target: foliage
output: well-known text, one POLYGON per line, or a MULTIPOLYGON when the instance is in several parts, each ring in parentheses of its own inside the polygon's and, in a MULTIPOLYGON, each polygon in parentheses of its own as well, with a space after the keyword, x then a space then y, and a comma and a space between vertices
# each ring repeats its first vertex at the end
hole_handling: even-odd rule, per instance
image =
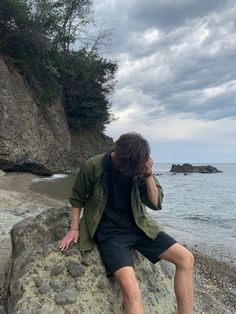
POLYGON ((72 133, 82 128, 88 128, 103 129, 105 125, 111 121, 112 117, 108 95, 114 87, 114 75, 117 68, 116 64, 99 56, 95 46, 90 52, 84 48, 74 52, 72 48, 86 25, 91 22, 91 0, 1 0, 0 5, 0 53, 8 57, 9 62, 15 65, 25 78, 28 84, 34 91, 37 98, 42 102, 49 105, 62 94, 69 127, 72 133))
POLYGON ((117 67, 117 65, 100 57, 95 53, 91 54, 82 49, 77 52, 72 52, 64 57, 61 61, 60 67, 58 68, 61 75, 61 84, 65 98, 64 102, 66 114, 68 118, 69 126, 72 131, 76 131, 80 128, 90 128, 103 129, 104 125, 109 123, 113 117, 110 113, 110 104, 106 96, 112 91, 114 84, 113 78, 117 67))

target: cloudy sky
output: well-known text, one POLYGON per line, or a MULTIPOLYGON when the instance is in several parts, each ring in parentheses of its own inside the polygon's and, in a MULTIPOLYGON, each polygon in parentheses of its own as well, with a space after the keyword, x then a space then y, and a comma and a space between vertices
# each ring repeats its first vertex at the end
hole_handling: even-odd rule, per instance
POLYGON ((152 156, 155 162, 188 162, 193 163, 236 162, 236 7, 236 2, 232 0, 125 0, 94 0, 94 9, 96 18, 103 27, 112 30, 112 44, 102 50, 106 57, 118 61, 119 69, 116 76, 117 84, 111 99, 113 112, 119 119, 108 126, 106 130, 107 134, 115 139, 124 132, 135 131, 140 133, 149 140, 152 150, 152 156))

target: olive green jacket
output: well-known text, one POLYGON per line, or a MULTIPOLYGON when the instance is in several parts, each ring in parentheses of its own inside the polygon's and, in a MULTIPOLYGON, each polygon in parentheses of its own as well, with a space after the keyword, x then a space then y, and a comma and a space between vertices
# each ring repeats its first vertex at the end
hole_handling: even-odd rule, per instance
MULTIPOLYGON (((92 249, 95 243, 92 238, 97 228, 103 213, 107 200, 107 163, 110 153, 109 151, 108 153, 94 156, 85 162, 81 167, 76 177, 69 200, 72 207, 84 208, 83 215, 80 221, 80 252, 83 257, 86 251, 88 251, 92 249)), ((131 202, 134 218, 136 223, 145 233, 149 237, 153 239, 156 237, 160 229, 157 223, 147 214, 145 205, 154 210, 160 210, 162 207, 163 195, 163 191, 161 186, 157 179, 154 177, 158 191, 158 206, 153 205, 148 198, 145 178, 138 176, 133 178, 132 183, 131 202)))

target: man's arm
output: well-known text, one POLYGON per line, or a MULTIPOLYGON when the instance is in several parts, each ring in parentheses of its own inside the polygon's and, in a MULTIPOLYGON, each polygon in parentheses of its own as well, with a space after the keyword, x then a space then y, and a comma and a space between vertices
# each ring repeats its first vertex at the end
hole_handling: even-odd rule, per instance
POLYGON ((78 228, 80 220, 80 215, 81 209, 76 207, 72 207, 71 210, 71 225, 70 230, 78 230, 78 228))
POLYGON ((154 210, 159 210, 162 208, 163 196, 163 190, 160 184, 157 179, 153 176, 152 171, 153 162, 151 158, 150 157, 145 166, 143 176, 141 180, 141 182, 139 186, 139 190, 142 203, 154 210))
POLYGON ((78 242, 79 240, 79 226, 80 212, 80 208, 74 207, 72 207, 71 210, 71 225, 70 229, 66 235, 59 243, 59 247, 61 251, 67 250, 71 242, 74 241, 74 243, 78 242))
POLYGON ((81 208, 84 207, 88 193, 88 184, 86 174, 85 164, 82 165, 76 177, 69 200, 71 204, 71 220, 70 229, 63 239, 59 242, 59 247, 62 251, 67 250, 71 242, 74 241, 75 243, 78 242, 79 238, 79 228, 80 216, 81 208))
POLYGON ((158 189, 155 182, 153 175, 151 175, 146 178, 146 184, 148 197, 151 203, 156 207, 158 207, 158 203, 159 195, 158 189))

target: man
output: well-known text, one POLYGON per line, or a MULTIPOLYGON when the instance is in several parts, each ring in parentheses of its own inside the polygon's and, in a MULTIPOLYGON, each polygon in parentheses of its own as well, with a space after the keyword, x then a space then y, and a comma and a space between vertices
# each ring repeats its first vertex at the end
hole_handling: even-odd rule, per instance
POLYGON ((133 268, 133 250, 136 249, 153 263, 158 262, 161 258, 176 264, 175 283, 175 292, 177 300, 179 314, 193 314, 193 268, 194 262, 192 253, 167 234, 159 229, 155 221, 146 214, 145 205, 154 210, 160 210, 162 206, 163 194, 162 187, 152 173, 153 162, 150 156, 150 148, 148 142, 140 135, 136 133, 129 133, 120 136, 111 152, 91 158, 82 166, 76 178, 70 199, 72 210, 71 229, 59 244, 61 251, 68 249, 70 243, 80 241, 80 251, 83 256, 96 242, 108 276, 114 275, 120 286, 126 314, 144 314, 139 286, 133 268), (84 208, 83 218, 79 222, 80 208, 84 208))

